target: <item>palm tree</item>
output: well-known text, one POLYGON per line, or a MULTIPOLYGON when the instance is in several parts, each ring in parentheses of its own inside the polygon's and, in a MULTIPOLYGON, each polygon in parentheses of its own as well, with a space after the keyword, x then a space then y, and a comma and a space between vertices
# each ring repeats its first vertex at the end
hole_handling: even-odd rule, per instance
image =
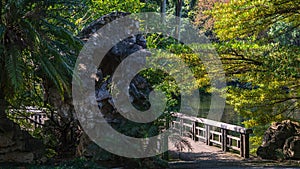
POLYGON ((8 101, 12 98, 14 98, 16 93, 26 90, 33 84, 40 84, 46 80, 51 81, 62 94, 69 89, 70 83, 70 78, 72 74, 72 67, 76 59, 76 55, 81 47, 81 42, 73 36, 73 30, 75 30, 75 26, 71 21, 75 19, 75 14, 77 9, 82 6, 80 0, 46 0, 42 1, 34 0, 2 0, 0 4, 1 11, 0 26, 0 121, 0 127, 2 122, 5 122, 7 116, 6 111, 8 108, 8 101))

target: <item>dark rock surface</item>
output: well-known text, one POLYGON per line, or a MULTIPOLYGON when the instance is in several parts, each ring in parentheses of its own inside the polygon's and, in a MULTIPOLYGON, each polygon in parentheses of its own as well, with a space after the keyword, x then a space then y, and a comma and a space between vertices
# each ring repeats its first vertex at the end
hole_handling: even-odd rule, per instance
MULTIPOLYGON (((124 124, 125 120, 120 114, 117 110, 114 104, 114 101, 110 92, 110 87, 112 82, 112 76, 116 69, 125 58, 131 54, 138 51, 142 54, 150 54, 146 50, 146 41, 143 35, 133 35, 119 42, 107 53, 99 66, 96 81, 95 94, 99 109, 101 113, 104 117, 108 123, 109 123, 113 126, 118 126, 117 128, 124 124)), ((150 85, 145 78, 137 74, 132 80, 129 86, 129 98, 132 105, 136 108, 142 110, 147 110, 150 106, 150 104, 148 96, 151 90, 152 90, 150 85)), ((114 20, 127 15, 130 13, 114 12, 107 15, 105 15, 93 22, 85 28, 82 31, 79 35, 82 40, 87 41, 91 35, 101 28, 106 24, 114 20)), ((97 160, 103 159, 96 154, 105 154, 105 150, 102 149, 89 139, 89 137, 83 132, 79 145, 77 149, 77 153, 79 156, 83 156, 87 158, 97 160)), ((129 64, 140 64, 145 61, 142 59, 134 59, 134 63, 129 64)), ((122 74, 126 74, 131 73, 130 69, 126 69, 122 74)))
POLYGON ((282 151, 286 159, 287 158, 295 158, 295 156, 293 155, 300 153, 298 148, 294 146, 295 144, 299 145, 299 142, 296 140, 300 138, 294 136, 300 136, 300 124, 296 122, 293 122, 289 120, 285 120, 285 121, 274 123, 268 128, 264 135, 263 142, 263 144, 258 148, 257 153, 258 156, 264 159, 278 159, 278 153, 282 151))
POLYGON ((300 159, 300 136, 293 136, 287 139, 283 148, 283 153, 288 157, 292 159, 300 159))
POLYGON ((27 131, 23 131, 18 125, 10 120, 5 118, 1 118, 0 121, 0 162, 12 162, 25 163, 42 162, 44 159, 45 147, 41 141, 32 137, 27 131))

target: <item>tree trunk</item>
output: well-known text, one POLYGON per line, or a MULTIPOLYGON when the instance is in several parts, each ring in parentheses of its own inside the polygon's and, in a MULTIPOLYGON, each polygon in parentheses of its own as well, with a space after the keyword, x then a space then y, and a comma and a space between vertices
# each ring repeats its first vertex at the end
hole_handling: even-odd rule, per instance
POLYGON ((174 14, 178 17, 177 21, 176 32, 176 37, 179 43, 180 41, 180 33, 181 23, 182 11, 183 1, 181 0, 177 0, 177 2, 175 11, 176 13, 174 14))
POLYGON ((176 7, 175 6, 176 10, 175 8, 175 14, 177 17, 181 17, 181 11, 183 3, 183 1, 181 0, 177 0, 176 7))
POLYGON ((162 22, 165 23, 166 11, 166 5, 167 1, 166 3, 167 0, 162 0, 161 5, 162 21, 163 20, 162 22))
POLYGON ((4 91, 1 87, 0 89, 0 119, 5 119, 7 116, 5 110, 6 112, 7 107, 7 103, 5 99, 5 96, 4 91))
POLYGON ((49 125, 49 130, 56 134, 56 136, 59 141, 59 145, 56 147, 60 154, 58 155, 62 155, 64 156, 68 155, 72 156, 75 155, 76 151, 76 145, 79 138, 78 138, 81 132, 78 128, 78 124, 77 121, 74 116, 75 112, 71 96, 65 94, 63 99, 62 97, 59 90, 52 85, 53 84, 48 84, 46 88, 45 87, 48 98, 45 98, 47 102, 48 103, 55 108, 57 112, 56 117, 53 118, 48 122, 50 126, 49 125))

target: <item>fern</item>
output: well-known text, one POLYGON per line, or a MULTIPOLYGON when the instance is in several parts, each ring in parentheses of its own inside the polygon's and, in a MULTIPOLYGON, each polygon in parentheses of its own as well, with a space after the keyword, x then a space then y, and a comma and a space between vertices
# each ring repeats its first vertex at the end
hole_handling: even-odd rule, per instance
POLYGON ((8 56, 6 58, 6 62, 5 66, 6 66, 7 75, 11 83, 11 84, 15 90, 16 90, 22 87, 24 83, 23 75, 24 67, 23 63, 22 62, 21 56, 18 50, 13 48, 10 52, 8 56))
POLYGON ((45 57, 38 57, 41 65, 41 67, 43 71, 48 78, 52 80, 52 81, 59 90, 63 92, 64 90, 67 86, 58 70, 58 68, 57 70, 51 61, 47 58, 45 57))
POLYGON ((182 151, 186 149, 189 151, 192 151, 193 149, 191 143, 186 139, 177 134, 172 134, 174 135, 171 135, 169 139, 170 139, 170 140, 174 145, 178 151, 182 151))

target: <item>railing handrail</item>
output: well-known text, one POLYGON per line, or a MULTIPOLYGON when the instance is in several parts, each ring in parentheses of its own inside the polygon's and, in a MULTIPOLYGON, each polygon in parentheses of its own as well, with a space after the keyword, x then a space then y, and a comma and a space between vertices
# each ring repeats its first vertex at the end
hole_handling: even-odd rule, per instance
POLYGON ((186 115, 181 113, 173 112, 173 116, 178 117, 182 119, 190 120, 190 121, 202 123, 208 125, 215 127, 232 131, 244 134, 250 134, 254 131, 252 129, 246 128, 239 126, 222 122, 212 120, 203 118, 195 117, 186 115))
MULTIPOLYGON (((24 116, 18 116, 17 119, 26 119, 26 121, 32 124, 34 128, 40 127, 45 124, 45 121, 48 120, 47 113, 46 114, 46 109, 44 108, 41 109, 33 107, 26 107, 26 109, 9 109, 8 113, 10 114, 14 114, 16 112, 20 111, 25 112, 24 116)), ((28 128, 24 130, 33 130, 28 128)))
POLYGON ((205 144, 210 146, 214 144, 221 145, 222 151, 226 152, 229 149, 237 150, 240 152, 240 156, 245 158, 249 158, 249 136, 252 132, 252 129, 250 129, 235 125, 208 119, 195 117, 176 112, 172 112, 173 116, 180 120, 172 120, 171 124, 172 128, 177 130, 183 137, 183 132, 188 131, 185 129, 189 128, 190 135, 194 141, 198 141, 199 139, 204 140, 205 144), (231 131, 239 133, 240 137, 237 137, 227 132, 231 131), (215 131, 216 127, 220 129, 220 131, 215 131), (203 127, 199 127, 199 124, 205 125, 203 127), (184 120, 191 122, 192 124, 185 122, 184 120), (235 144, 232 143, 235 142, 235 144))

